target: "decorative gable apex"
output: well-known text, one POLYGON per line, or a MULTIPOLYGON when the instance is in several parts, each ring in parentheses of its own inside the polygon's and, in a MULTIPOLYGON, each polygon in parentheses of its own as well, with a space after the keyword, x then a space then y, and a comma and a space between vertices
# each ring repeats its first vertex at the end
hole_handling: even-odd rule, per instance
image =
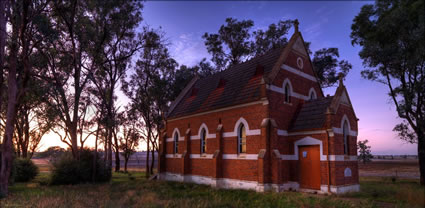
MULTIPOLYGON (((340 104, 344 104, 350 106, 352 109, 352 106, 348 93, 344 84, 343 83, 342 77, 340 77, 339 82, 340 82, 338 87, 336 91, 330 106, 329 107, 327 111, 331 113, 336 113, 340 104)), ((353 111, 354 113, 354 108, 353 111)))
POLYGON ((308 57, 308 54, 304 45, 304 43, 301 38, 300 35, 296 40, 292 47, 292 49, 298 52, 307 57, 308 57))
POLYGON ((344 90, 342 93, 340 100, 340 103, 347 104, 345 105, 350 105, 351 107, 351 104, 347 95, 346 91, 344 90))

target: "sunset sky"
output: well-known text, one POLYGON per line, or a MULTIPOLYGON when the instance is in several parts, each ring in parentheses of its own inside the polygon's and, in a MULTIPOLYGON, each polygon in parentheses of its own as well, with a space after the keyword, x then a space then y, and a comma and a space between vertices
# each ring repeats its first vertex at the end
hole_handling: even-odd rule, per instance
MULTIPOLYGON (((141 25, 148 25, 154 28, 162 28, 170 45, 170 52, 179 64, 194 65, 205 57, 210 58, 205 47, 201 36, 206 32, 215 34, 228 16, 242 20, 250 19, 254 21, 254 29, 266 29, 271 23, 276 23, 280 20, 299 19, 299 28, 305 40, 311 42, 311 50, 315 51, 325 47, 339 47, 340 57, 349 61, 353 66, 345 81, 346 86, 359 122, 359 131, 358 140, 369 139, 373 154, 417 154, 417 146, 403 142, 397 138, 397 134, 392 131, 393 127, 402 120, 397 117, 395 108, 387 94, 387 86, 366 80, 360 76, 360 72, 363 68, 362 61, 358 55, 360 47, 352 47, 350 37, 352 20, 359 12, 362 5, 375 3, 371 1, 358 1, 354 2, 344 1, 306 1, 302 2, 282 1, 233 2, 225 1, 214 2, 210 1, 199 2, 193 1, 172 2, 166 1, 147 1, 142 12, 144 19, 141 25)), ((64 146, 54 134, 49 134, 43 138, 41 150, 53 145, 64 146)), ((120 92, 118 104, 125 105, 128 100, 120 92)), ((335 88, 324 89, 325 94, 334 94, 335 88)), ((91 146, 94 141, 87 141, 87 145, 91 146)), ((289 37, 294 32, 290 30, 289 37)))

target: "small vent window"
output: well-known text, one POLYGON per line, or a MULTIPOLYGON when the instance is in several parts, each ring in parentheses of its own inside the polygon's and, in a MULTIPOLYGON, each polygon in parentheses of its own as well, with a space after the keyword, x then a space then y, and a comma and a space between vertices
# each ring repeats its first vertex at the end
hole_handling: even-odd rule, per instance
POLYGON ((297 65, 299 69, 303 69, 303 59, 300 57, 298 57, 297 60, 297 65))
POLYGON ((201 154, 202 154, 206 153, 207 149, 206 133, 206 130, 204 129, 202 129, 201 134, 201 154))
POLYGON ((286 84, 284 89, 285 93, 285 102, 287 103, 291 103, 291 92, 289 84, 286 84))
POLYGON ((349 134, 348 136, 349 130, 348 125, 346 121, 344 121, 343 128, 343 138, 344 142, 343 140, 344 148, 344 154, 348 154, 348 153, 349 147, 348 149, 349 134))
POLYGON ((177 155, 178 151, 178 143, 179 137, 178 133, 175 133, 174 138, 174 153, 176 153, 177 155))

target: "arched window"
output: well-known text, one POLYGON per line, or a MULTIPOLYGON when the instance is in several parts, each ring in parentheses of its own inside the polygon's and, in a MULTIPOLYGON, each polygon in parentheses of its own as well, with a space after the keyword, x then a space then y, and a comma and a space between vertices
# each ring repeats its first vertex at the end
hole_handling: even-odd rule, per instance
POLYGON ((246 130, 244 124, 242 124, 239 126, 238 133, 238 153, 246 153, 246 130))
POLYGON ((289 84, 286 84, 284 89, 285 93, 285 101, 286 103, 290 103, 291 101, 291 90, 289 84))
POLYGON ((343 131, 344 147, 344 154, 348 154, 348 139, 349 141, 348 134, 349 129, 348 126, 347 121, 344 121, 343 127, 343 131))
POLYGON ((174 153, 178 153, 178 146, 179 134, 176 132, 174 136, 174 153))
POLYGON ((204 129, 202 129, 200 137, 201 145, 201 154, 206 153, 207 148, 206 135, 206 130, 204 129))
POLYGON ((312 88, 310 91, 309 100, 315 100, 317 97, 315 92, 312 88))

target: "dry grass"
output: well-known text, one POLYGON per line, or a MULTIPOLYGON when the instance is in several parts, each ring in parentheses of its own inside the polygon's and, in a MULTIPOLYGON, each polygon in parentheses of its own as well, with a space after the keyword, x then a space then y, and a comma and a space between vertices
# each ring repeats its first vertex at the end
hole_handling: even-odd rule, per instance
MULTIPOLYGON (((360 177, 361 191, 357 193, 348 194, 341 196, 327 196, 293 192, 275 193, 257 193, 253 191, 237 190, 219 190, 207 186, 172 182, 146 180, 143 172, 132 172, 131 174, 115 173, 111 182, 102 184, 86 184, 63 186, 50 186, 46 185, 49 178, 49 173, 43 171, 35 180, 29 183, 18 183, 10 187, 11 194, 8 198, 0 200, 0 207, 110 207, 410 207, 424 207, 424 188, 420 186, 417 179, 398 179, 394 182, 388 177, 360 177)), ((366 167, 371 171, 386 169, 381 166, 371 164, 366 167)), ((385 168, 392 168, 387 163, 385 168)))
POLYGON ((63 186, 55 186, 39 185, 40 181, 46 180, 47 173, 43 173, 34 181, 30 183, 18 183, 10 187, 11 193, 9 197, 0 201, 2 207, 355 207, 355 205, 349 201, 336 198, 319 196, 293 192, 287 193, 257 193, 253 191, 233 190, 220 190, 201 185, 159 181, 147 181, 141 172, 129 175, 122 173, 117 173, 113 175, 113 179, 110 183, 100 184, 86 184, 63 186))
POLYGON ((130 175, 122 173, 114 173, 112 182, 103 184, 86 184, 63 186, 55 186, 39 185, 48 177, 48 173, 43 173, 34 181, 30 183, 17 183, 10 188, 11 193, 9 197, 0 201, 0 207, 389 207, 423 207, 424 189, 420 187, 417 180, 401 180, 394 183, 388 178, 361 178, 361 192, 342 196, 327 196, 293 192, 275 193, 257 193, 253 191, 235 190, 221 190, 201 185, 159 181, 148 181, 141 172, 134 172, 130 175))

